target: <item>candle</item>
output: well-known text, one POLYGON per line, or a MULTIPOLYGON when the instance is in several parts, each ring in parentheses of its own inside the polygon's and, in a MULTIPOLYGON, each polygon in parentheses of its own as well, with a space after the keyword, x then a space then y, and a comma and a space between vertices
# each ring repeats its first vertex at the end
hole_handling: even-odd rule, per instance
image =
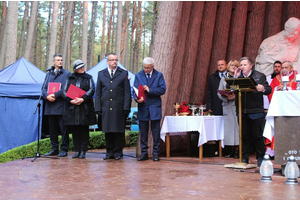
POLYGON ((282 76, 282 82, 289 82, 289 76, 282 76))
POLYGON ((296 77, 296 81, 300 81, 300 74, 297 74, 296 77))

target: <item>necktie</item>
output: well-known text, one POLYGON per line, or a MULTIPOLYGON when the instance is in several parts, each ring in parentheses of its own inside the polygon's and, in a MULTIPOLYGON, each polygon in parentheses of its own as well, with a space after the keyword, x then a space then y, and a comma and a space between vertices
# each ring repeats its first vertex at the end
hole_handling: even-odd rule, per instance
POLYGON ((149 85, 150 79, 150 74, 147 74, 147 85, 149 85))
POLYGON ((222 74, 221 72, 221 79, 224 75, 223 72, 222 74))
POLYGON ((113 70, 111 70, 111 78, 112 78, 114 74, 113 75, 113 70))

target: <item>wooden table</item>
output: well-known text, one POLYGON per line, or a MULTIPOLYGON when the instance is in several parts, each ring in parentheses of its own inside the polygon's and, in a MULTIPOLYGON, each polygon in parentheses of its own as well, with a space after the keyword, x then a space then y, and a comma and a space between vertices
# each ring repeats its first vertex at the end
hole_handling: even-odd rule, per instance
MULTIPOLYGON (((166 157, 170 157, 170 134, 175 135, 179 132, 185 132, 198 131, 199 133, 198 148, 199 146, 199 159, 203 159, 203 144, 207 143, 207 141, 220 140, 219 147, 219 156, 222 157, 222 147, 224 147, 223 138, 224 140, 224 125, 223 116, 165 116, 160 135, 162 140, 166 142, 166 157)), ((189 136, 188 138, 188 145, 189 143, 189 136)))

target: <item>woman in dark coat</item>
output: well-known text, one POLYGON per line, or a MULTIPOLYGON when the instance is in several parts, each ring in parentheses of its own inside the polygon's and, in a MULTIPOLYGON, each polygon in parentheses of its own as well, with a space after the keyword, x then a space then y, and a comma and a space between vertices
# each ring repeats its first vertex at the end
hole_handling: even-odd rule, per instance
POLYGON ((95 124, 94 104, 92 98, 94 94, 95 90, 95 85, 91 75, 85 73, 85 64, 81 60, 77 60, 73 63, 73 67, 74 73, 70 76, 69 76, 66 82, 64 90, 64 95, 66 100, 66 104, 64 114, 64 121, 71 129, 73 137, 73 141, 75 153, 71 158, 85 158, 88 148, 89 136, 89 125, 95 124), (73 99, 67 96, 67 92, 71 84, 87 92, 79 98, 77 97, 73 99))

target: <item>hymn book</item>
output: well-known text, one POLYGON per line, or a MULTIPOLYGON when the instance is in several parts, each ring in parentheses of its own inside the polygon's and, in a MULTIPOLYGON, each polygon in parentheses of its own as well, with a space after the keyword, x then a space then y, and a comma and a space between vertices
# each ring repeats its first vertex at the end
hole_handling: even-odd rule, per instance
POLYGON ((82 96, 87 92, 79 88, 72 84, 70 84, 70 86, 66 94, 66 96, 72 99, 74 99, 82 97, 82 96))
POLYGON ((49 82, 48 87, 48 92, 47 90, 48 95, 53 94, 60 90, 61 88, 61 83, 55 82, 49 82))
POLYGON ((143 87, 140 83, 137 90, 137 88, 133 86, 134 91, 137 99, 141 99, 139 98, 143 97, 145 103, 145 92, 143 87))

